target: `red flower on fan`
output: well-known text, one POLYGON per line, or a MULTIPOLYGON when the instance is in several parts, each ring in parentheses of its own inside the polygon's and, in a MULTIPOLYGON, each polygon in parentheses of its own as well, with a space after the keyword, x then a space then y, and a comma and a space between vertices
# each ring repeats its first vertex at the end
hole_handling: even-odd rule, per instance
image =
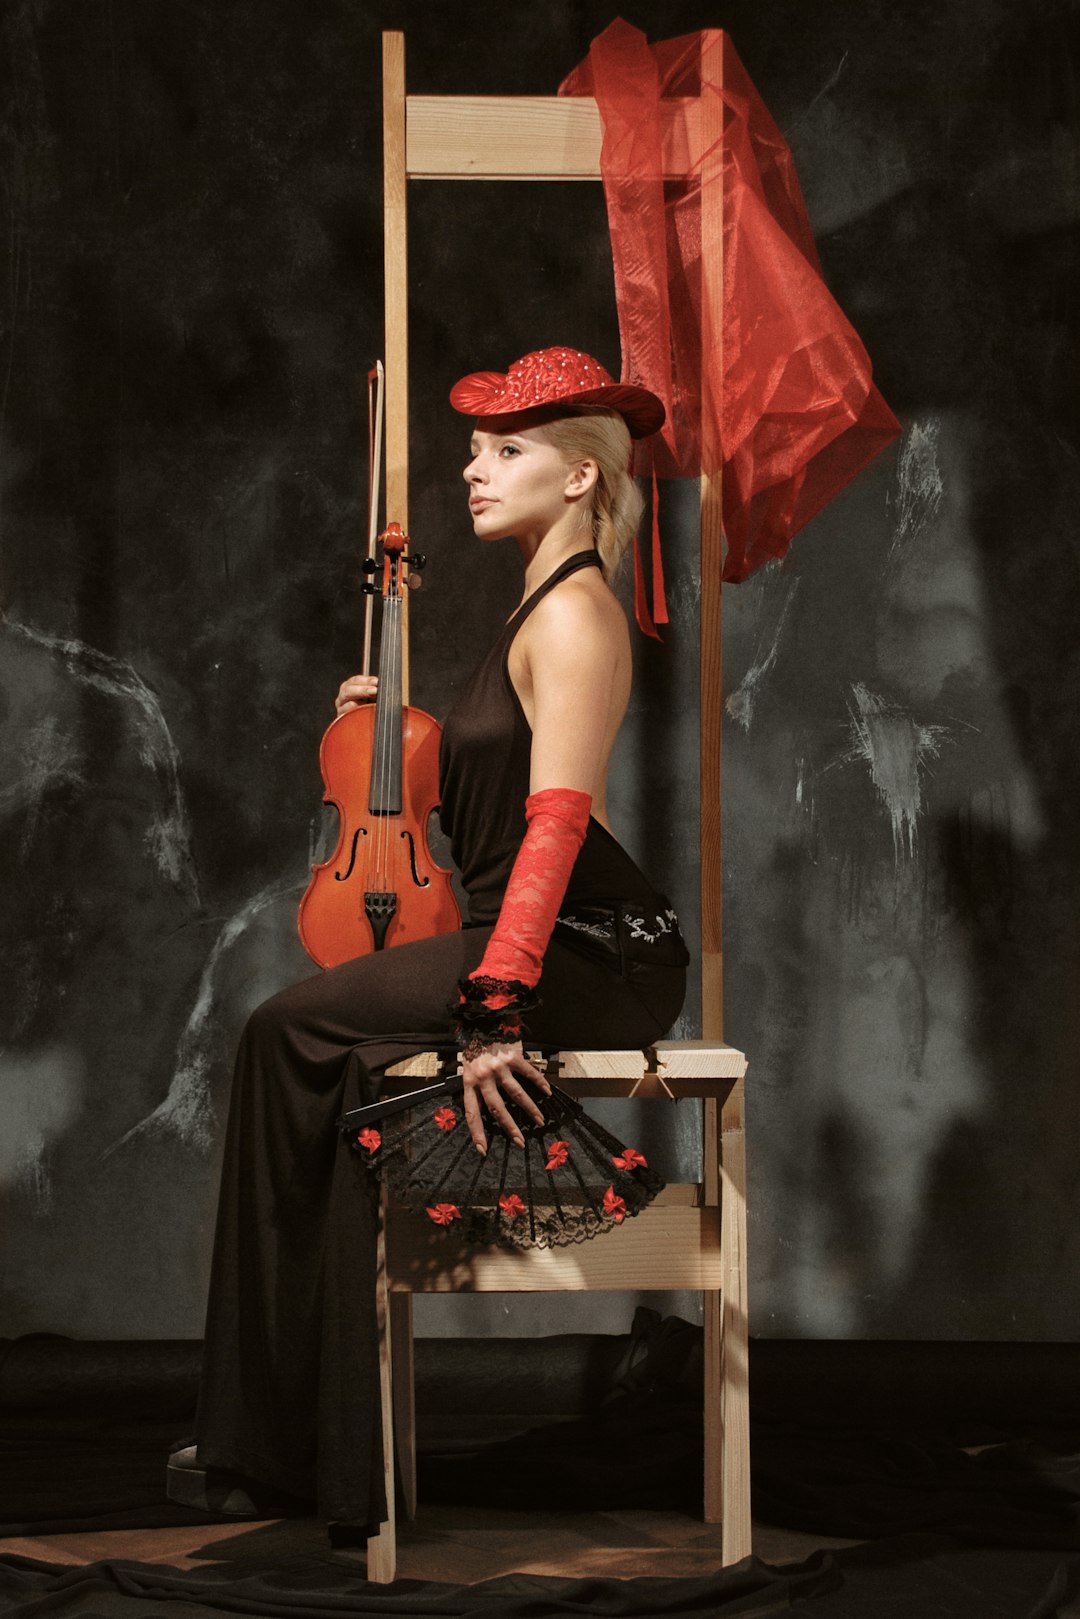
POLYGON ((631 1170, 641 1167, 647 1167, 647 1162, 644 1156, 634 1148, 624 1147, 620 1156, 615 1156, 612 1160, 615 1167, 621 1170, 631 1170))
POLYGON ((548 1150, 548 1159, 545 1167, 549 1172, 567 1163, 569 1153, 567 1141, 559 1139, 551 1143, 548 1150))
POLYGON ((367 1127, 358 1133, 356 1140, 358 1145, 372 1154, 378 1150, 381 1145, 381 1132, 371 1127, 367 1127))
POLYGON ((448 1133, 455 1129, 458 1122, 457 1117, 453 1109, 449 1107, 439 1107, 434 1114, 434 1121, 440 1130, 448 1133))
POLYGON ((625 1200, 620 1196, 614 1193, 613 1187, 609 1186, 604 1193, 603 1204, 604 1212, 612 1216, 616 1224, 622 1223, 626 1215, 626 1207, 625 1200))
POLYGON ((442 1226, 448 1226, 453 1220, 461 1218, 460 1210, 457 1205, 450 1203, 439 1203, 433 1207, 429 1207, 425 1210, 429 1218, 435 1223, 442 1226))
POLYGON ((526 1212, 526 1205, 518 1194, 509 1194, 499 1197, 499 1206, 503 1213, 511 1220, 518 1218, 526 1212))

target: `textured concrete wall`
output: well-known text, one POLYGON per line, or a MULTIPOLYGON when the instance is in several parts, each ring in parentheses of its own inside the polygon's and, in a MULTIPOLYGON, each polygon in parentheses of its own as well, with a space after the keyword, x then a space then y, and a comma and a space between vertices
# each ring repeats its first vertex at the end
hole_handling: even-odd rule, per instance
MULTIPOLYGON (((340 0, 243 0, 227 7, 10 1, 3 14, 7 272, 0 314, 3 562, 0 638, 4 897, 0 1164, 6 1333, 42 1329, 94 1336, 199 1334, 230 1050, 247 1009, 309 967, 294 934, 295 905, 325 836, 316 754, 334 688, 355 661, 363 471, 363 370, 382 345, 378 30, 406 28, 412 91, 550 93, 617 7, 355 6, 340 0)), ((723 23, 793 146, 830 283, 864 337, 905 437, 801 536, 790 559, 726 595, 725 837, 728 1035, 751 1053, 753 1316, 759 1334, 1069 1338, 1076 1321, 1077 685, 1076 465, 1067 338, 1075 310, 1077 212, 1066 5, 1013 9, 984 0, 902 6, 740 0, 724 9, 627 2, 622 13, 656 37, 723 23)), ((460 500, 461 425, 443 405, 455 377, 549 341, 570 341, 618 365, 610 264, 598 187, 415 186, 412 200, 413 528, 432 561, 413 616, 414 700, 439 715, 516 593, 512 558, 477 554, 460 500)), ((664 492, 675 618, 663 649, 641 646, 638 693, 618 759, 614 801, 625 839, 695 924, 696 803, 693 491, 664 492)), ((451 1302, 425 1331, 623 1328, 626 1307, 451 1302)), ((674 1111, 649 1125, 670 1168, 692 1151, 693 1118, 674 1111)))

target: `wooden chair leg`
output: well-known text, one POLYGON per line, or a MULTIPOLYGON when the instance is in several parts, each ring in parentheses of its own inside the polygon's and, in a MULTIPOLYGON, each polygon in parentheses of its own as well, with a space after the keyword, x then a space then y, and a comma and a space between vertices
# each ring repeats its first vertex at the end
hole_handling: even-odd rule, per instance
POLYGON ((740 1079, 723 1105, 720 1135, 722 1316, 721 1320, 719 1396, 722 1437, 722 1563, 726 1566, 751 1555, 750 1458, 749 1425, 745 1135, 743 1114, 744 1084, 740 1079))
POLYGON ((377 1533, 367 1539, 367 1579, 374 1583, 390 1583, 396 1578, 396 1537, 393 1384, 391 1334, 392 1317, 390 1296, 387 1284, 385 1232, 386 1205, 384 1188, 378 1240, 376 1290, 379 1350, 379 1375, 383 1446, 383 1462, 388 1516, 377 1533))
POLYGON ((722 1461, 724 1448, 722 1383, 723 1369, 723 1297, 719 1291, 706 1290, 703 1294, 704 1359, 704 1519, 708 1524, 721 1522, 724 1514, 722 1461))
MULTIPOLYGON (((709 1523, 721 1522, 723 1509, 722 1476, 722 1460, 724 1444, 722 1393, 723 1358, 723 1294, 718 1290, 704 1290, 703 1295, 704 1378, 704 1520, 709 1523)), ((703 1106, 703 1189, 705 1205, 720 1217, 721 1183, 721 1151, 718 1107, 715 1099, 707 1099, 703 1106)))
POLYGON ((409 1520, 415 1519, 417 1506, 414 1359, 413 1346, 413 1299, 410 1293, 390 1292, 389 1296, 391 1337, 393 1423, 398 1486, 400 1490, 402 1515, 409 1520))

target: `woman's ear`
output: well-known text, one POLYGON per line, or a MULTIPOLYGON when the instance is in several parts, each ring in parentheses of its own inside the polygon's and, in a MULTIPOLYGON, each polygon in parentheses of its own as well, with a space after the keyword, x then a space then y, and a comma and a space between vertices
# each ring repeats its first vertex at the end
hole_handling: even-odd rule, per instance
POLYGON ((573 498, 578 498, 589 493, 597 484, 599 473, 598 462, 590 459, 584 459, 574 463, 569 471, 566 486, 566 494, 573 498))

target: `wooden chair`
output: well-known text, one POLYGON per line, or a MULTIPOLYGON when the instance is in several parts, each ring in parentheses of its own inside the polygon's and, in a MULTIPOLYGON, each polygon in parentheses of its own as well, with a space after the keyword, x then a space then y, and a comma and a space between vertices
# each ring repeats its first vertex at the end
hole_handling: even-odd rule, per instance
MULTIPOLYGON (((722 518, 719 474, 700 479, 700 781, 702 1040, 662 1043, 648 1050, 559 1052, 559 1083, 583 1097, 700 1098, 704 1112, 703 1169, 700 1183, 670 1187, 651 1207, 616 1231, 571 1249, 462 1252, 443 1228, 385 1203, 379 1258, 380 1366, 388 1521, 368 1543, 368 1579, 388 1583, 396 1569, 395 1453, 405 1514, 416 1510, 411 1301, 413 1292, 701 1288, 705 1307, 705 1518, 722 1524, 722 1559, 725 1566, 750 1554, 744 1102, 745 1057, 723 1041, 720 778, 722 518)), ((602 132, 596 103, 587 97, 407 97, 403 34, 383 36, 386 425, 386 514, 408 529, 408 370, 406 190, 408 178, 456 180, 598 180, 602 132)), ((721 164, 720 130, 709 128, 695 97, 665 106, 665 168, 673 175, 721 164)), ((392 1074, 413 1078, 437 1074, 439 1057, 429 1052, 396 1067, 392 1074)), ((722 265, 711 261, 702 266, 706 296, 722 284, 722 265)), ((710 187, 711 208, 721 188, 710 187)))
MULTIPOLYGON (((701 1183, 669 1185, 654 1203, 615 1232, 566 1248, 513 1251, 465 1248, 424 1216, 384 1202, 378 1273, 381 1390, 388 1517, 378 1534, 368 1540, 368 1579, 382 1584, 396 1578, 397 1476, 405 1516, 413 1517, 416 1506, 415 1430, 411 1303, 414 1292, 701 1289, 704 1303, 704 1520, 722 1525, 722 1562, 726 1565, 751 1554, 747 1348, 744 1097, 745 1057, 732 1047, 701 1041, 661 1042, 645 1051, 565 1051, 558 1053, 558 1084, 578 1097, 701 1098, 704 1117, 701 1183)), ((396 1077, 434 1077, 440 1069, 437 1054, 427 1052, 389 1070, 396 1077)))

